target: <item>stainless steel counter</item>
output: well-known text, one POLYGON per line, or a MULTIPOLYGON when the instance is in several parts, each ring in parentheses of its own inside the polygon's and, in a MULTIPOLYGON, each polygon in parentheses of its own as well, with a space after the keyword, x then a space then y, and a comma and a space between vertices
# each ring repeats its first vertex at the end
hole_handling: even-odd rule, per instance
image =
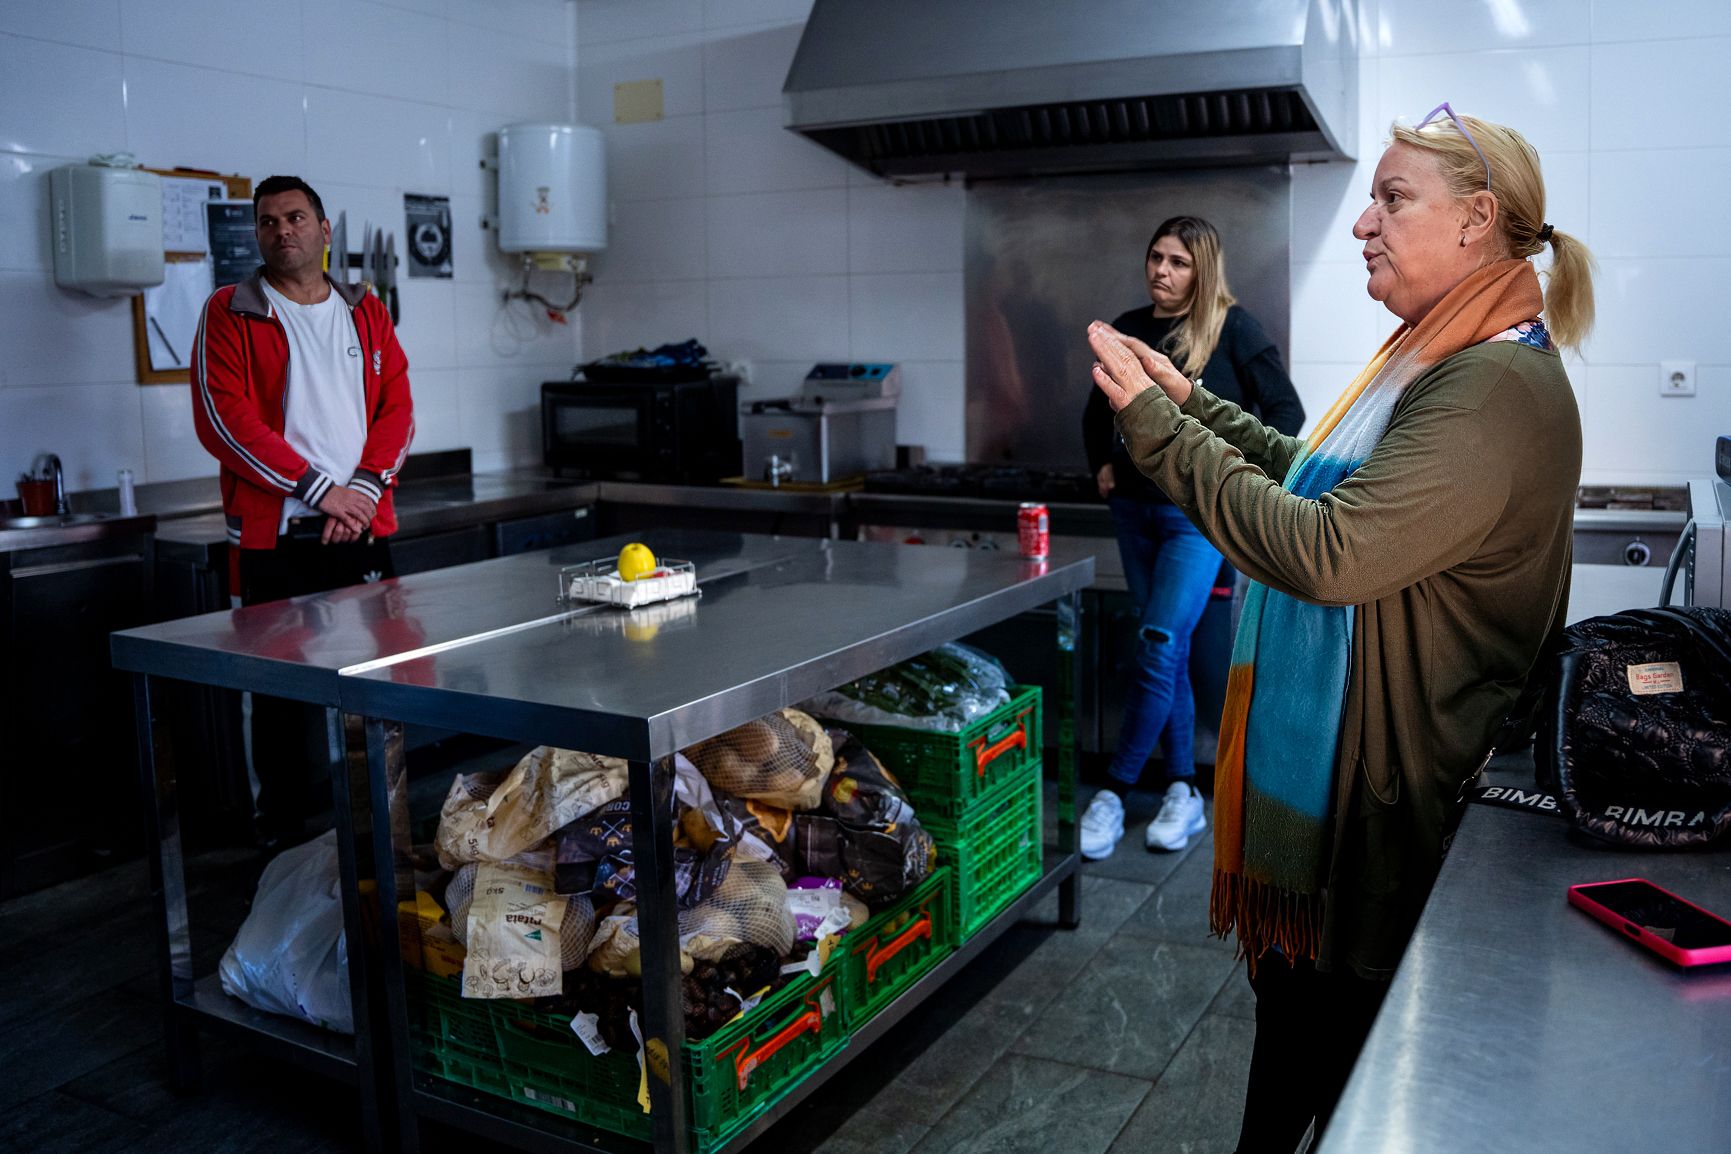
POLYGON ((596 484, 599 499, 604 502, 660 507, 694 508, 738 512, 768 512, 812 515, 838 519, 851 495, 840 492, 823 493, 730 485, 700 486, 603 481, 596 484))
MULTIPOLYGON (((405 483, 395 493, 400 536, 412 536, 471 526, 489 521, 518 518, 595 504, 597 485, 518 473, 462 475, 405 483)), ((211 550, 227 548, 226 525, 220 510, 158 520, 157 538, 163 557, 207 562, 211 550)))
MULTIPOLYGON (((1731 966, 1693 973, 1674 968, 1566 904, 1568 885, 1640 875, 1720 913, 1731 912, 1731 852, 1670 854, 1594 850, 1567 840, 1561 818, 1475 804, 1469 809, 1320 1150, 1321 1154, 1574 1151, 1724 1154, 1731 1146, 1731 966)), ((1531 768, 1495 783, 1532 786, 1531 768)))

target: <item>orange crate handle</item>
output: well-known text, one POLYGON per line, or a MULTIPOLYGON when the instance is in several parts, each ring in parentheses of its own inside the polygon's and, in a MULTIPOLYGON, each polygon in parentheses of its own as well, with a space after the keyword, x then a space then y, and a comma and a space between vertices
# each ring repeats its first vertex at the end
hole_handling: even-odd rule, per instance
POLYGON ((873 950, 868 955, 866 965, 866 977, 868 985, 874 983, 876 974, 879 968, 916 940, 923 938, 929 941, 932 937, 932 923, 929 913, 923 913, 920 919, 910 926, 888 945, 880 950, 873 950))
POLYGON ((736 1060, 738 1089, 742 1092, 747 1088, 750 1076, 760 1064, 766 1061, 781 1049, 804 1033, 820 1033, 822 1028, 823 1015, 817 1008, 810 1008, 757 1050, 748 1053, 743 1051, 736 1060))
POLYGON ((1026 747, 1028 743, 1028 716, 1033 710, 1029 709, 1018 715, 1016 730, 992 745, 976 749, 975 753, 978 777, 984 777, 987 764, 1013 749, 1026 747))

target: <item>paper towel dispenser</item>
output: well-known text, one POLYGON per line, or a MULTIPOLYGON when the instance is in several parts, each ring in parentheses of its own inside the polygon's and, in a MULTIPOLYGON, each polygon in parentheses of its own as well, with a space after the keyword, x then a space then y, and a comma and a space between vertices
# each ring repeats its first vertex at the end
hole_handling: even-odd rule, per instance
POLYGON ((141 170, 88 165, 67 165, 50 172, 52 244, 55 280, 59 286, 105 297, 132 295, 164 281, 164 262, 161 178, 141 170))

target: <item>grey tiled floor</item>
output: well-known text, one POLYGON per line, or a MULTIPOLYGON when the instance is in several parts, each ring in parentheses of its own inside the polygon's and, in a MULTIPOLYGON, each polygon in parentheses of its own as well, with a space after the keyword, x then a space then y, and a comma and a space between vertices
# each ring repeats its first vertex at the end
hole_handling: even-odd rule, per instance
MULTIPOLYGON (((1148 854, 1140 830, 1158 799, 1134 793, 1129 834, 1110 860, 1085 866, 1083 924, 1075 932, 1057 929, 1055 897, 997 941, 910 1020, 902 1022, 760 1141, 757 1148, 779 1154, 1137 1154, 1150 1151, 1229 1152, 1234 1147, 1253 1030, 1253 999, 1229 947, 1205 934, 1211 842, 1204 835, 1181 854, 1148 854)), ((204 1089, 184 1098, 167 1089, 142 865, 134 864, 0 906, 0 1091, 0 1152, 333 1152, 359 1150, 354 1093, 260 1057, 242 1044, 204 1038, 204 1089)), ((237 924, 247 871, 237 854, 208 856, 189 874, 195 909, 217 924, 237 924)), ((486 1154, 499 1148, 433 1129, 424 1135, 428 1150, 486 1154)), ((201 973, 212 967, 226 942, 215 935, 197 945, 201 973)))

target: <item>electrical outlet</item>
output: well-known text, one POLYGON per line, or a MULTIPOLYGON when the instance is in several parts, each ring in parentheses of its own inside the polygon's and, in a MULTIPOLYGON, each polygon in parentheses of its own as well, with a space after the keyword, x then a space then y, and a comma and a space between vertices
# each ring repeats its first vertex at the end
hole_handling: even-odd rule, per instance
POLYGON ((1696 366, 1695 362, 1661 361, 1659 367, 1659 391, 1662 396, 1679 397, 1696 395, 1696 366))

